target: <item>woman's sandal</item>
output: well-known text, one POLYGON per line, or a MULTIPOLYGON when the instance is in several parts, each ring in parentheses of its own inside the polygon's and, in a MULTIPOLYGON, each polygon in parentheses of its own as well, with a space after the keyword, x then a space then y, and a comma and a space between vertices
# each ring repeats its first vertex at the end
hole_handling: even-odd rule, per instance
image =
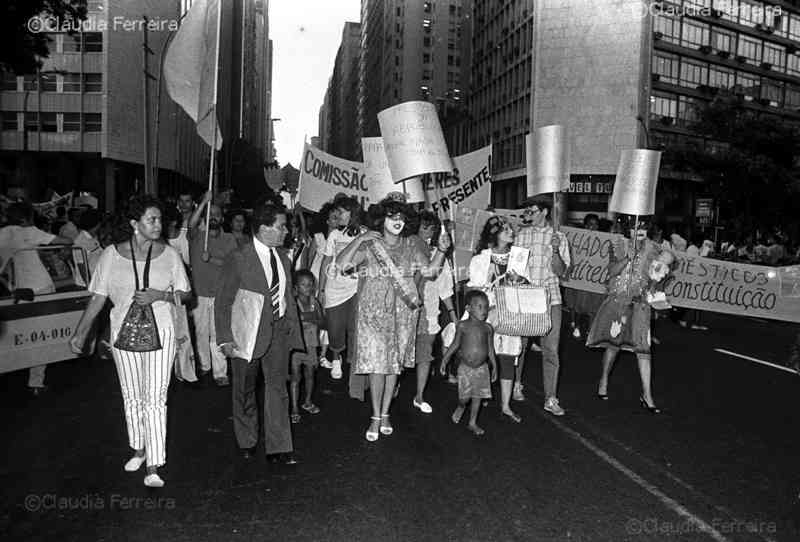
POLYGON ((392 427, 388 425, 383 425, 383 419, 385 418, 388 423, 389 419, 389 416, 388 414, 386 415, 382 415, 381 418, 381 424, 379 429, 381 434, 386 435, 391 435, 393 432, 393 427, 392 427))
POLYGON ((319 407, 312 403, 308 403, 310 404, 305 404, 301 405, 301 408, 307 412, 311 414, 318 414, 320 411, 319 407))
POLYGON ((301 417, 299 413, 293 413, 289 416, 292 424, 297 424, 301 421, 301 417))
MULTIPOLYGON (((370 442, 374 442, 378 440, 379 436, 379 432, 375 431, 371 431, 368 429, 365 434, 365 436, 366 440, 370 442)), ((380 421, 382 417, 374 417, 374 416, 369 419, 380 421)))

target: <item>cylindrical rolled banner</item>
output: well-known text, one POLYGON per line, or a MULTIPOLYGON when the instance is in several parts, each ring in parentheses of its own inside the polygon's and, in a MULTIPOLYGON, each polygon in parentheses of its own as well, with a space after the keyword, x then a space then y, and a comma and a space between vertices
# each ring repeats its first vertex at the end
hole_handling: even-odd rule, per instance
POLYGON ((527 134, 526 142, 527 196, 533 196, 544 193, 554 193, 568 190, 570 178, 570 144, 565 127, 561 125, 549 125, 537 129, 534 134, 527 134))
POLYGON ((436 109, 433 103, 422 101, 410 101, 393 106, 378 113, 378 119, 390 170, 395 183, 428 173, 448 172, 453 170, 453 163, 448 152, 436 109))
POLYGON ((621 213, 631 215, 652 215, 655 211, 656 190, 660 166, 661 152, 647 149, 632 149, 622 151, 613 190, 608 207, 609 212, 621 213))

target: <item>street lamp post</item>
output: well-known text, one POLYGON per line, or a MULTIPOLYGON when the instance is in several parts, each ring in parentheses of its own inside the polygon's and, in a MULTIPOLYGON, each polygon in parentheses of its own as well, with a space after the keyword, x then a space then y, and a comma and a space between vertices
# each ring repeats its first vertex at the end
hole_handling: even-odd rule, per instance
POLYGON ((267 127, 268 131, 266 145, 267 143, 267 162, 272 162, 274 157, 272 151, 273 147, 272 142, 274 138, 274 132, 273 123, 278 122, 282 120, 281 118, 274 118, 270 117, 268 120, 267 127))

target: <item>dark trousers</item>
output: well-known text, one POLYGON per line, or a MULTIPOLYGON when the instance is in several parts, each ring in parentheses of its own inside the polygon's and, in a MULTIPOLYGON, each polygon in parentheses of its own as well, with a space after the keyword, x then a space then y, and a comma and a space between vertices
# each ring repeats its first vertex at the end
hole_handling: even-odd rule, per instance
POLYGON ((289 399, 287 388, 289 357, 287 336, 289 324, 283 319, 276 323, 273 332, 273 339, 266 353, 250 362, 239 358, 231 358, 232 379, 233 419, 235 435, 239 448, 251 448, 256 446, 258 438, 258 423, 257 402, 255 394, 259 364, 265 377, 264 416, 264 442, 266 454, 285 453, 293 451, 289 411, 289 399))

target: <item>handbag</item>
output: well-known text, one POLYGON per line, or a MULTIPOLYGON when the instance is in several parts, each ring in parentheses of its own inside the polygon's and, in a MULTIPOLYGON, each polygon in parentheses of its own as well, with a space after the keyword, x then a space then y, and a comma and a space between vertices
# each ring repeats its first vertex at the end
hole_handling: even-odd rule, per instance
POLYGON ((540 337, 546 335, 552 327, 550 312, 550 299, 546 288, 527 285, 514 285, 512 286, 495 286, 494 290, 496 302, 497 320, 495 330, 498 334, 522 337, 540 337))
MULTIPOLYGON (((133 302, 126 313, 115 342, 114 347, 120 350, 135 352, 147 352, 160 350, 162 346, 153 310, 151 305, 143 305, 133 302)), ((151 260, 152 248, 152 243, 147 254, 144 270, 143 285, 144 289, 149 288, 149 272, 151 260)), ((136 291, 139 291, 139 280, 132 240, 130 242, 135 281, 136 291)))

